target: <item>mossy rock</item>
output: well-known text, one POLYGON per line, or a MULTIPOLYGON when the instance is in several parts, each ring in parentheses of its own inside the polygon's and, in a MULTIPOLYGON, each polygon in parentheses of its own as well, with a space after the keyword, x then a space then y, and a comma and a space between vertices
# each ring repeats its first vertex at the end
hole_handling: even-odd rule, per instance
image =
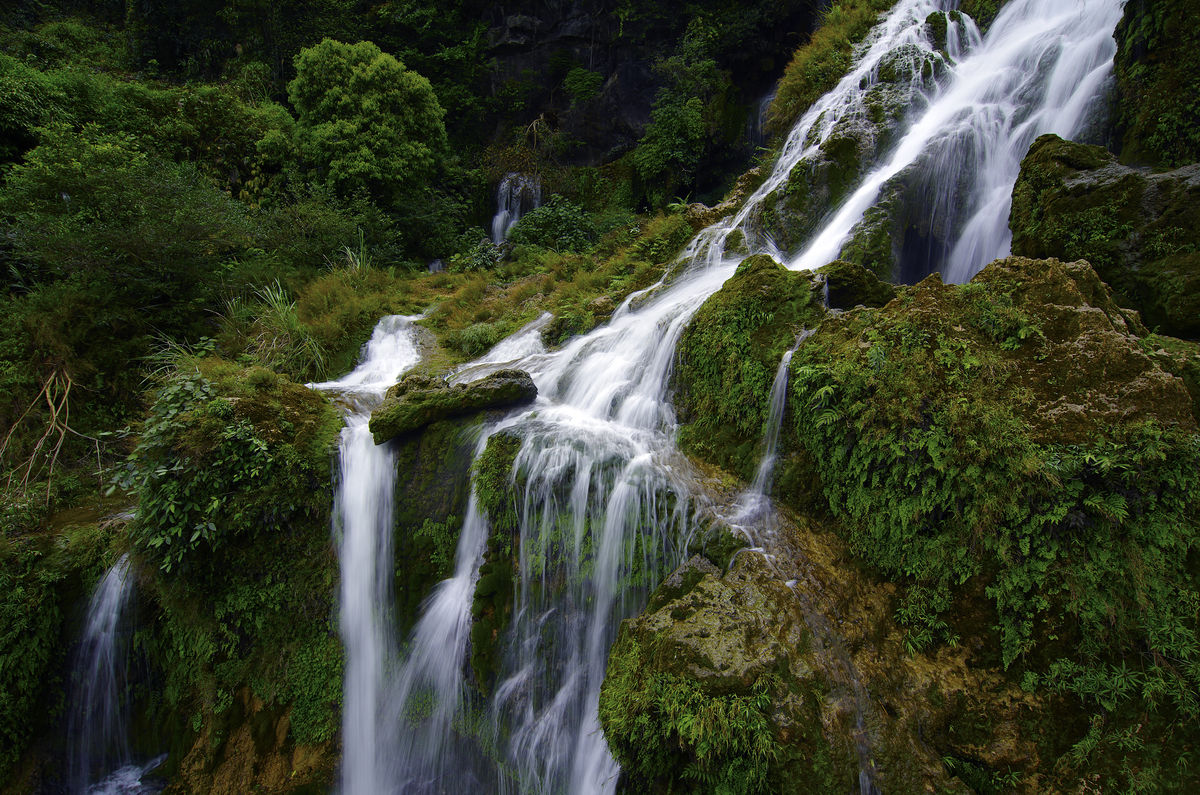
POLYGON ((821 683, 808 660, 805 623, 796 598, 773 575, 759 554, 741 554, 725 576, 698 555, 684 564, 661 585, 645 614, 623 622, 612 649, 600 698, 600 720, 610 747, 623 768, 619 792, 668 792, 693 790, 697 775, 716 789, 750 793, 849 791, 857 779, 857 770, 833 765, 835 756, 822 730, 820 703, 821 683))
MULTIPOLYGON (((951 286, 933 275, 884 306, 829 316, 792 359, 789 414, 798 440, 813 462, 832 514, 857 557, 890 579, 909 586, 897 612, 912 648, 933 648, 942 640, 967 641, 1005 667, 1020 671, 1030 692, 1067 698, 1078 711, 1129 728, 1148 712, 1163 715, 1157 740, 1196 724, 1196 709, 1159 693, 1193 691, 1200 682, 1172 665, 1144 662, 1147 647, 1162 661, 1200 652, 1200 627, 1189 605, 1200 596, 1194 566, 1200 534, 1200 437, 1188 388, 1159 361, 1170 355, 1146 335, 1135 314, 1122 309, 1088 263, 1013 257, 987 265, 968 285, 951 286), (1120 693, 1096 708, 1095 687, 1119 686, 1122 670, 1136 664, 1150 686, 1120 693), (986 615, 961 639, 955 616, 986 615)), ((970 754, 968 739, 953 753, 970 754)))
POLYGON ((830 309, 850 309, 856 306, 879 307, 883 306, 895 297, 896 291, 892 285, 882 281, 871 271, 859 265, 841 260, 837 260, 819 269, 817 273, 824 276, 827 289, 827 301, 830 309))
POLYGON ((680 443, 687 452, 751 479, 769 408, 770 389, 783 354, 794 345, 800 331, 815 327, 824 313, 819 288, 811 273, 789 271, 767 255, 758 255, 744 259, 732 277, 698 309, 679 341, 674 379, 676 408, 681 425, 680 443))
POLYGON ((394 592, 397 626, 402 634, 416 622, 421 603, 436 584, 453 573, 458 538, 466 513, 471 481, 470 474, 477 440, 484 418, 482 411, 475 414, 436 421, 393 442, 396 471, 393 514, 394 592))
POLYGON ((389 390, 384 402, 372 415, 369 427, 378 445, 395 437, 415 431, 439 420, 475 413, 481 410, 510 407, 531 402, 536 398, 537 388, 529 374, 519 370, 500 370, 474 382, 451 385, 442 380, 423 376, 410 376, 389 390))
POLYGON ((1129 0, 1124 7, 1124 15, 1114 35, 1119 47, 1114 62, 1118 96, 1113 103, 1117 136, 1123 162, 1175 168, 1200 161, 1200 3, 1195 0, 1129 0))
POLYGON ((482 510, 487 514, 491 529, 472 602, 471 651, 471 667, 478 688, 485 693, 490 692, 496 673, 500 653, 499 642, 510 621, 519 571, 520 531, 517 514, 524 491, 524 483, 514 476, 514 464, 522 443, 521 438, 509 432, 502 431, 490 437, 484 451, 474 464, 476 497, 482 510))
POLYGON ((1036 139, 1024 161, 1014 191, 1009 223, 1013 233, 1013 253, 1024 256, 1087 260, 1113 289, 1119 303, 1139 311, 1147 325, 1166 334, 1191 339, 1200 338, 1200 164, 1164 173, 1153 173, 1121 165, 1103 148, 1065 141, 1051 134, 1036 139))

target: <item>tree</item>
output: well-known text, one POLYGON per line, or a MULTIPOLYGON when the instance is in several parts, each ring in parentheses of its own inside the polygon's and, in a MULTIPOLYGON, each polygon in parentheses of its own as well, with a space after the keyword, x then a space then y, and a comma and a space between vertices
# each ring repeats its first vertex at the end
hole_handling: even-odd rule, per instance
POLYGON ((297 77, 288 84, 289 96, 298 114, 296 138, 300 156, 316 181, 322 182, 344 197, 363 190, 386 207, 418 192, 434 178, 447 152, 444 113, 428 80, 370 42, 351 44, 325 39, 318 45, 302 50, 295 60, 297 77))

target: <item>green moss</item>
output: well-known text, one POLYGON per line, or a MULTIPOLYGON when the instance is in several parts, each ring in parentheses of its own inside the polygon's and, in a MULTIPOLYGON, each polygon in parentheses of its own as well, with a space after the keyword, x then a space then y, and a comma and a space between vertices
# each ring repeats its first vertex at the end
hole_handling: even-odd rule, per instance
POLYGON ((837 0, 824 15, 821 25, 806 44, 797 50, 782 76, 776 97, 769 110, 768 127, 773 134, 784 132, 821 96, 831 90, 850 69, 854 46, 863 39, 878 20, 879 15, 891 7, 889 0, 837 0))
POLYGON ((946 12, 933 12, 927 16, 925 24, 927 29, 936 49, 940 50, 944 50, 947 42, 948 26, 948 16, 946 12))
POLYGON ((415 433, 393 442, 397 475, 394 496, 394 532, 393 539, 395 574, 394 591, 397 624, 402 633, 415 623, 421 603, 436 583, 452 574, 461 520, 466 514, 470 483, 470 466, 482 417, 477 415, 436 422, 415 433))
POLYGON ((329 533, 332 498, 330 461, 341 418, 323 396, 261 368, 243 368, 218 359, 183 357, 164 379, 136 452, 130 459, 131 482, 137 486, 141 506, 130 536, 139 560, 152 565, 145 585, 153 605, 152 619, 138 631, 138 643, 156 674, 146 695, 152 710, 169 726, 168 714, 196 714, 192 727, 169 737, 174 766, 179 763, 193 733, 204 731, 210 736, 213 765, 237 715, 228 711, 237 694, 249 691, 266 703, 268 714, 279 715, 291 707, 295 713, 287 743, 319 743, 332 739, 340 722, 341 667, 336 661, 337 642, 333 622, 336 564, 329 533))
POLYGON ((599 705, 600 720, 611 749, 622 766, 621 792, 711 791, 716 792, 833 792, 849 787, 852 773, 837 763, 823 733, 818 680, 808 666, 804 621, 794 598, 756 556, 741 556, 724 576, 712 564, 697 556, 676 570, 654 593, 645 614, 623 623, 610 653, 599 705))
POLYGON ((960 3, 959 11, 970 16, 976 23, 982 32, 986 32, 1008 0, 964 0, 960 3))
POLYGON ((401 435, 413 432, 439 420, 476 413, 484 409, 501 408, 531 402, 537 395, 536 387, 528 373, 516 370, 501 370, 468 384, 450 385, 444 381, 423 376, 409 376, 391 390, 385 402, 371 415, 370 428, 377 444, 401 435))
POLYGON ((1138 309, 1148 324, 1170 334, 1190 338, 1200 337, 1200 191, 1193 186, 1194 176, 1190 170, 1154 175, 1118 165, 1114 157, 1101 148, 1064 141, 1054 136, 1043 136, 1034 143, 1023 163, 1014 191, 1010 223, 1013 233, 1013 252, 1026 256, 1086 259, 1115 291, 1123 305, 1138 309))
POLYGON ((1115 35, 1119 49, 1114 62, 1119 98, 1114 105, 1123 161, 1173 168, 1200 161, 1200 4, 1193 0, 1129 0, 1115 35))
POLYGON ((1153 660, 1186 659, 1199 652, 1194 604, 1200 596, 1194 568, 1200 442, 1187 393, 1146 356, 1094 273, 1082 265, 1012 260, 989 265, 970 286, 946 287, 933 277, 879 310, 862 310, 827 319, 792 361, 791 402, 796 434, 816 465, 826 497, 856 554, 885 573, 912 586, 898 616, 909 625, 914 648, 956 634, 946 618, 965 609, 962 601, 986 597, 997 618, 996 635, 986 639, 1008 668, 1024 672, 1028 685, 1074 696, 1082 708, 1127 717, 1145 709, 1164 711, 1179 726, 1200 716, 1200 682, 1186 669, 1153 660), (1102 407, 1115 399, 1123 408, 1115 412, 1102 407), (1075 417, 1063 402, 1083 405, 1075 417))
POLYGON ((891 285, 878 279, 871 271, 849 262, 838 260, 817 270, 825 278, 829 308, 850 309, 856 306, 881 307, 895 297, 897 291, 891 285))
POLYGON ((767 417, 770 389, 784 351, 792 347, 801 329, 815 327, 823 311, 811 274, 790 272, 769 257, 760 255, 744 260, 733 277, 698 310, 680 340, 675 378, 675 403, 681 423, 680 444, 687 451, 750 479, 767 417))
POLYGON ((484 451, 474 463, 474 488, 480 507, 488 515, 491 530, 472 603, 471 664, 478 685, 485 693, 489 691, 495 675, 499 652, 498 643, 511 617, 518 566, 519 527, 517 513, 523 489, 514 477, 514 463, 523 441, 513 434, 502 432, 490 437, 484 451))

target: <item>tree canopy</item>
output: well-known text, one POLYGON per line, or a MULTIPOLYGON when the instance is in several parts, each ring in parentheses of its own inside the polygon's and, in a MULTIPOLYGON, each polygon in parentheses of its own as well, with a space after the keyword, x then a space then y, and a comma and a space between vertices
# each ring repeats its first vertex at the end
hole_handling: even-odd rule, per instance
POLYGON ((429 81, 371 42, 349 44, 325 38, 319 45, 302 50, 295 60, 297 77, 288 84, 289 97, 297 112, 296 141, 301 158, 313 172, 313 177, 346 197, 364 190, 381 203, 394 204, 415 186, 427 184, 436 173, 448 148, 442 109, 429 81))

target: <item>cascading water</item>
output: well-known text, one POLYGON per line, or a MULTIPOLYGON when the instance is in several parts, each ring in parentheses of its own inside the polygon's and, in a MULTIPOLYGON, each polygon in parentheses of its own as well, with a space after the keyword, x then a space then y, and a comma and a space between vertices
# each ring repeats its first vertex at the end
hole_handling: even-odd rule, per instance
MULTIPOLYGON (((1008 253, 1012 241, 1007 225, 1012 189, 1022 159, 1036 136, 1051 132, 1069 138, 1077 134, 1095 109, 1095 100, 1110 77, 1116 47, 1112 34, 1121 15, 1122 0, 1012 0, 1003 8, 984 39, 965 16, 966 31, 950 30, 949 41, 963 41, 967 47, 956 59, 952 51, 948 73, 925 98, 925 107, 913 114, 909 127, 887 158, 873 169, 789 267, 810 270, 835 259, 886 183, 911 167, 917 168, 918 201, 928 205, 923 215, 935 224, 940 213, 953 212, 963 223, 949 223, 942 273, 951 282, 965 282, 987 263, 1008 253)), ((918 262, 905 270, 921 273, 931 269, 918 262)), ((915 40, 932 52, 933 43, 923 35, 915 40)), ((900 3, 916 7, 936 5, 928 3, 900 3)))
MULTIPOLYGON (((697 234, 665 281, 626 299, 608 324, 554 352, 516 350, 513 365, 530 371, 540 391, 536 405, 503 421, 504 429, 522 439, 512 477, 523 491, 517 539, 519 586, 490 705, 490 737, 460 694, 467 639, 460 623, 470 597, 456 590, 476 578, 485 528, 463 529, 455 574, 427 601, 419 626, 443 626, 431 636, 415 631, 408 657, 414 683, 403 700, 409 713, 422 703, 433 712, 398 747, 413 764, 415 787, 585 793, 614 791, 619 771, 598 725, 597 700, 608 651, 620 619, 638 611, 661 575, 680 560, 687 545, 694 505, 687 462, 674 450, 675 417, 669 401, 669 378, 677 340, 696 309, 732 275, 743 255, 725 255, 726 239, 737 229, 753 250, 790 260, 757 225, 764 200, 785 185, 796 166, 819 155, 821 146, 844 123, 871 116, 866 91, 880 81, 881 64, 906 45, 922 59, 935 51, 925 19, 954 5, 946 0, 900 0, 860 46, 851 73, 807 111, 788 135, 771 174, 737 214, 697 234), (451 735, 473 734, 478 744, 446 740, 451 735), (436 660, 455 670, 436 681, 436 660), (433 702, 413 698, 419 690, 435 695, 433 702)), ((1054 98, 1069 96, 1077 120, 1102 85, 1111 48, 1098 34, 1112 35, 1121 0, 1012 0, 984 40, 970 21, 950 22, 942 78, 927 89, 918 74, 911 84, 910 126, 874 168, 790 267, 813 269, 837 257, 840 247, 887 180, 915 161, 931 142, 960 139, 964 129, 1007 129, 1014 132, 979 137, 980 152, 1002 141, 1014 151, 1042 130, 1054 98)), ((862 764, 862 791, 874 789, 866 728, 855 741, 862 764)), ((998 238, 971 256, 981 261, 1006 254, 1007 244, 998 238)), ((493 362, 459 372, 462 379, 481 376, 493 362)), ((983 159, 984 167, 1001 172, 1009 161, 983 159)), ((974 175, 971 196, 983 190, 983 175, 974 175)), ((985 201, 972 199, 971 214, 983 213, 985 201)), ((854 698, 861 716, 865 694, 854 698)), ((969 152, 968 146, 938 151, 969 152)))
POLYGON ((769 401, 767 422, 762 443, 762 452, 755 477, 750 487, 740 498, 736 514, 731 521, 734 525, 743 526, 756 522, 764 521, 771 509, 769 496, 777 457, 778 442, 785 410, 790 363, 796 350, 815 331, 806 329, 798 337, 794 346, 783 354, 772 384, 769 401))
POLYGON ((123 625, 126 611, 132 597, 134 582, 128 555, 123 555, 99 582, 89 602, 83 635, 76 658, 76 678, 68 724, 70 792, 94 795, 114 795, 158 792, 162 787, 140 781, 166 758, 160 757, 145 765, 134 764, 128 738, 129 705, 126 675, 129 633, 123 625))
POLYGON ((525 213, 540 206, 542 198, 540 177, 536 175, 528 175, 509 173, 504 176, 497 189, 497 209, 492 221, 491 230, 491 241, 497 245, 504 242, 512 228, 525 213))
POLYGON ((375 444, 368 426, 371 411, 381 403, 388 388, 420 359, 412 317, 390 316, 381 319, 363 350, 360 364, 343 379, 311 386, 338 394, 345 409, 346 424, 339 441, 340 475, 335 499, 334 528, 340 567, 339 624, 346 652, 343 711, 341 791, 347 795, 377 795, 398 790, 394 756, 398 740, 396 715, 388 708, 393 701, 394 686, 391 674, 396 658, 393 605, 392 507, 396 471, 391 446, 375 444))

